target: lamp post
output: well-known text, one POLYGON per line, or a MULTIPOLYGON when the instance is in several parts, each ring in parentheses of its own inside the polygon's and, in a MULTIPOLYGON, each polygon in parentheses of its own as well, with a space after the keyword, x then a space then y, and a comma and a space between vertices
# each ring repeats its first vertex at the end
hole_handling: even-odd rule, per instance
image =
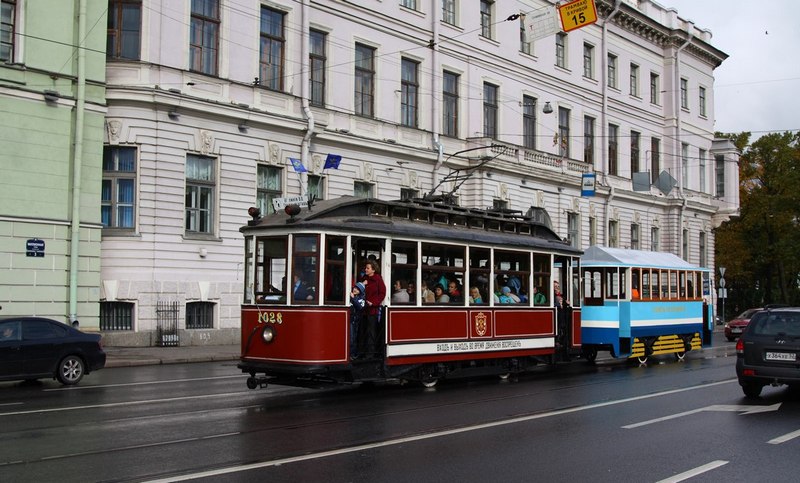
POLYGON ((719 282, 720 290, 719 294, 722 301, 722 319, 721 321, 724 325, 725 319, 725 307, 726 291, 725 287, 726 283, 724 276, 727 267, 721 266, 719 267, 720 277, 719 282))

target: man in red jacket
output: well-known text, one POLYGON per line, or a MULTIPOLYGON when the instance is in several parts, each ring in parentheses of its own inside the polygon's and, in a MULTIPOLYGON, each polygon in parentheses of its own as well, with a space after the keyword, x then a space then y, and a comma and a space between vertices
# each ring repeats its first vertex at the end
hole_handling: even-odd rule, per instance
POLYGON ((386 286, 379 273, 377 263, 371 260, 366 261, 364 270, 365 276, 363 283, 366 288, 365 292, 367 321, 358 328, 364 327, 364 333, 358 337, 359 347, 358 353, 371 358, 379 357, 381 352, 379 338, 381 319, 380 321, 381 308, 386 295, 386 286))

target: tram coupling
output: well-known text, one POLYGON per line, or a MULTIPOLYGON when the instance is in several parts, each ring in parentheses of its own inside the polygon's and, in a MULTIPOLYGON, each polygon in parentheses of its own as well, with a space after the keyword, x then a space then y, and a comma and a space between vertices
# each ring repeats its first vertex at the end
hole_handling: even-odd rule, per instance
POLYGON ((246 383, 248 389, 264 388, 268 388, 268 377, 264 376, 251 376, 247 378, 246 383))

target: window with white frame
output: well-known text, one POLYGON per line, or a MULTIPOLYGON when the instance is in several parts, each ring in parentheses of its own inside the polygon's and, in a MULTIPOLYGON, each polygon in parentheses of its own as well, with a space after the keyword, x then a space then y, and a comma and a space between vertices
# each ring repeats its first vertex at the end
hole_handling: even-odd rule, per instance
POLYGON ((630 167, 631 173, 638 173, 641 167, 640 164, 640 146, 641 134, 636 131, 631 131, 630 148, 630 167))
POLYGON ((493 14, 494 2, 489 0, 480 0, 480 16, 481 36, 491 39, 493 32, 493 14))
POLYGON ((275 212, 272 201, 276 198, 279 198, 283 196, 282 185, 283 169, 277 167, 260 164, 257 167, 257 196, 256 205, 263 214, 269 214, 275 212))
POLYGON ((484 136, 489 138, 496 139, 498 133, 497 129, 498 115, 498 87, 489 83, 484 83, 483 115, 484 125, 484 136))
POLYGON ((190 70, 210 75, 218 75, 218 58, 220 23, 219 6, 219 0, 191 1, 190 49, 190 70))
POLYGON ((565 158, 569 158, 570 154, 570 116, 571 112, 569 109, 559 106, 559 120, 558 118, 559 125, 558 130, 559 140, 559 155, 565 158))
POLYGON ((186 329, 212 329, 214 326, 214 302, 196 301, 198 302, 186 302, 186 315, 185 320, 186 329))
POLYGON ((310 85, 310 103, 313 105, 323 107, 325 103, 326 66, 327 62, 326 50, 327 38, 327 34, 317 30, 310 30, 310 37, 309 63, 310 73, 309 79, 310 85))
POLYGON ((3 0, 0 5, 0 61, 9 62, 15 62, 15 57, 16 16, 17 0, 3 0))
POLYGON ((109 229, 133 231, 135 227, 137 160, 137 151, 136 147, 111 146, 103 146, 103 175, 101 191, 101 219, 104 229, 109 229))
POLYGON ((594 79, 594 46, 588 43, 584 43, 583 48, 583 76, 590 79, 594 79))
POLYGON ((688 99, 688 80, 684 78, 680 78, 680 96, 681 108, 689 110, 688 99))
POLYGON ((458 137, 458 115, 459 93, 459 75, 451 72, 444 71, 443 76, 443 121, 442 132, 445 136, 458 137))
POLYGON ((701 86, 699 89, 699 112, 700 116, 707 117, 706 106, 706 88, 701 86))
POLYGON ((614 248, 618 247, 619 228, 618 221, 614 220, 609 220, 608 225, 608 246, 614 248))
POLYGON ((706 191, 706 178, 707 164, 706 160, 707 156, 707 151, 703 149, 699 149, 698 153, 699 159, 699 191, 704 192, 706 191))
POLYGON ((639 224, 633 223, 630 228, 631 232, 631 250, 640 250, 640 228, 639 224))
POLYGON ((375 71, 374 65, 375 49, 362 44, 356 44, 355 53, 355 114, 361 116, 372 117, 374 114, 374 93, 375 71))
POLYGON ((284 31, 285 13, 272 8, 261 6, 260 45, 259 72, 261 85, 273 90, 283 90, 284 51, 286 38, 284 31))
POLYGON ((417 1, 415 0, 401 0, 400 5, 404 7, 409 9, 416 10, 417 8, 417 1))
POLYGON ((556 66, 567 69, 567 34, 563 33, 557 33, 555 37, 556 66))
POLYGON ((715 162, 716 196, 720 198, 725 197, 725 161, 723 155, 715 155, 715 162))
POLYGON ((635 97, 639 97, 640 93, 639 86, 639 66, 635 64, 631 63, 630 66, 630 95, 635 97))
POLYGON ((325 190, 324 183, 325 179, 323 176, 315 175, 308 175, 308 189, 307 191, 309 196, 313 196, 315 201, 324 200, 325 190))
POLYGON ((456 0, 442 0, 442 21, 450 25, 456 25, 456 0))
POLYGON ((417 62, 407 59, 401 59, 401 124, 408 127, 417 127, 418 119, 418 91, 419 87, 418 76, 418 69, 419 65, 417 62))
POLYGON ((613 54, 608 54, 607 59, 607 81, 608 87, 616 89, 618 84, 617 81, 617 56, 613 54))
POLYGON ((650 75, 650 103, 656 105, 660 105, 660 82, 659 75, 655 73, 651 72, 650 75))
POLYGON ((215 159, 210 157, 190 154, 187 155, 185 172, 186 178, 185 213, 185 229, 187 234, 196 234, 213 235, 213 221, 215 202, 216 183, 215 166, 215 159))
POLYGON ((567 232, 568 242, 572 247, 576 248, 580 248, 580 235, 579 222, 580 218, 578 213, 568 212, 567 215, 567 232))
POLYGON ((650 240, 651 244, 650 251, 660 251, 660 229, 657 227, 651 227, 651 238, 650 240))
POLYGON ((654 185, 656 183, 660 174, 660 139, 653 137, 651 140, 651 149, 650 153, 651 159, 651 181, 654 185))
MULTIPOLYGON (((110 0, 108 6, 107 37, 107 44, 106 55, 108 59, 116 59, 139 60, 140 55, 141 22, 142 0, 110 0)), ((3 0, 2 18, 6 18, 6 4, 14 4, 3 0)), ((0 45, 4 44, 6 35, 3 27, 3 32, 0 36, 0 45)), ((0 48, 0 60, 4 60, 2 53, 4 49, 0 48)), ((5 27, 5 19, 2 26, 5 27)), ((13 16, 13 9, 10 14, 13 16)))
POLYGON ((400 193, 400 199, 406 201, 412 200, 419 197, 419 190, 414 189, 410 188, 401 188, 400 193))
POLYGON ((594 135, 595 127, 595 118, 588 116, 584 116, 584 162, 594 165, 595 133, 594 135))
POLYGON ((368 182, 358 181, 354 181, 354 196, 358 198, 374 198, 374 184, 368 182))
POLYGON ((689 145, 686 143, 681 143, 681 157, 682 179, 682 185, 684 188, 688 188, 689 178, 689 162, 688 158, 689 154, 689 145))
POLYGON ((519 20, 520 30, 520 51, 526 54, 532 54, 532 41, 526 41, 527 36, 525 26, 525 20, 524 16, 520 16, 519 20))
POLYGON ((618 175, 618 148, 619 126, 612 124, 608 124, 608 152, 609 174, 614 175, 618 175))
POLYGON ((526 149, 536 149, 536 131, 537 115, 536 111, 537 105, 537 99, 531 96, 525 95, 524 94, 522 103, 523 119, 523 144, 526 149))

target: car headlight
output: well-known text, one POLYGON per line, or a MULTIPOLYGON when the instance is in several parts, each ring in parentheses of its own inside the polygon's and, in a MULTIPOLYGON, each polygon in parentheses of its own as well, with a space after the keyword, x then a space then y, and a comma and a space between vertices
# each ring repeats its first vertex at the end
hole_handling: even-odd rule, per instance
POLYGON ((273 327, 268 325, 263 328, 261 336, 263 341, 266 343, 270 343, 274 340, 275 336, 275 331, 273 327))

